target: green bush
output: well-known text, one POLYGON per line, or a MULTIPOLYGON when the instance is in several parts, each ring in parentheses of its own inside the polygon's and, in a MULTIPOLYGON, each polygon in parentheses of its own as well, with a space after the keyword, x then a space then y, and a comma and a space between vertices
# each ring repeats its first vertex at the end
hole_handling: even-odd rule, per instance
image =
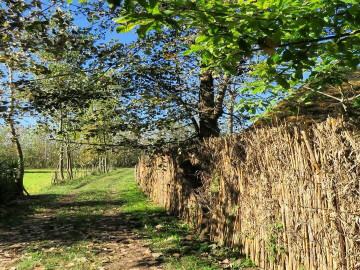
POLYGON ((18 172, 18 164, 16 160, 13 160, 4 158, 0 158, 0 204, 2 204, 13 198, 16 194, 17 190, 16 189, 16 176, 18 172))

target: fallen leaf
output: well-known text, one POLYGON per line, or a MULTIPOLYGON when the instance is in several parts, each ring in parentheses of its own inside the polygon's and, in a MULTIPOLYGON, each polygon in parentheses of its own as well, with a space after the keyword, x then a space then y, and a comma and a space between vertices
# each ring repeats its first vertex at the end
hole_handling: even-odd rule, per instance
POLYGON ((75 263, 72 262, 64 266, 69 268, 75 266, 75 263))
POLYGON ((44 270, 47 269, 43 266, 36 266, 32 269, 37 270, 44 270))
POLYGON ((79 258, 75 258, 74 261, 79 262, 86 262, 87 260, 87 258, 86 257, 83 257, 79 258))
POLYGON ((161 253, 152 253, 152 257, 156 259, 160 258, 160 257, 164 255, 161 253))

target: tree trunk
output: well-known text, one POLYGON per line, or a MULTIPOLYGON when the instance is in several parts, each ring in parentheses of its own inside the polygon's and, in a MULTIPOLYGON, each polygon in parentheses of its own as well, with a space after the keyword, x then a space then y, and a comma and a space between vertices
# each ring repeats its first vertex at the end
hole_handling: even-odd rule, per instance
POLYGON ((214 117, 215 99, 214 101, 215 94, 214 85, 214 81, 211 70, 201 70, 200 81, 199 102, 198 106, 199 112, 199 138, 201 139, 209 137, 214 137, 219 136, 220 130, 218 124, 218 119, 214 117))
POLYGON ((198 105, 199 113, 199 130, 198 137, 201 139, 209 137, 216 137, 220 135, 220 129, 218 123, 219 118, 223 113, 223 103, 227 88, 230 78, 226 73, 224 76, 221 85, 219 85, 217 93, 215 99, 215 91, 213 75, 211 70, 206 70, 202 69, 200 77, 200 82, 199 101, 198 105))
POLYGON ((44 161, 45 167, 42 168, 49 168, 48 162, 47 147, 47 138, 45 138, 44 144, 45 142, 44 149, 44 161))
MULTIPOLYGON (((63 172, 64 164, 64 147, 63 142, 60 142, 59 151, 59 158, 58 169, 61 181, 64 181, 64 170, 63 172)), ((60 110, 59 128, 59 132, 61 133, 63 128, 63 118, 62 113, 60 110)))
POLYGON ((8 70, 9 74, 10 100, 8 113, 6 118, 6 122, 7 122, 11 132, 12 137, 11 139, 14 144, 15 142, 18 158, 18 170, 16 178, 16 196, 22 196, 24 195, 24 191, 27 193, 25 189, 23 184, 24 172, 24 161, 22 148, 16 132, 15 126, 15 122, 13 118, 15 111, 15 90, 13 84, 13 75, 12 70, 9 66, 8 70))
POLYGON ((233 134, 233 129, 234 117, 233 115, 234 111, 235 93, 235 89, 231 90, 233 91, 229 91, 229 96, 230 98, 228 108, 229 115, 228 122, 228 132, 230 135, 233 134))
POLYGON ((66 146, 66 166, 68 179, 73 179, 73 168, 72 164, 71 151, 69 143, 67 141, 66 146))
POLYGON ((23 194, 24 188, 23 184, 24 172, 24 161, 23 154, 20 142, 19 141, 18 136, 16 133, 14 122, 11 118, 8 122, 11 132, 12 136, 11 140, 15 143, 17 151, 18 159, 18 171, 16 179, 17 191, 17 195, 22 196, 23 194))

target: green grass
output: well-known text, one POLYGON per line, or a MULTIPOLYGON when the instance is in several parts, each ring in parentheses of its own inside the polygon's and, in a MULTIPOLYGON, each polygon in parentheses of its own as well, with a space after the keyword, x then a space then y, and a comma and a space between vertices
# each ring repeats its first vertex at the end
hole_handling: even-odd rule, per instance
POLYGON ((32 195, 38 194, 42 189, 51 185, 51 181, 53 172, 53 170, 45 169, 35 169, 33 170, 25 170, 24 181, 24 186, 27 191, 32 195))
MULTIPOLYGON (((124 222, 134 227, 153 251, 161 254, 162 265, 167 269, 192 269, 197 270, 222 269, 218 262, 228 259, 234 262, 232 269, 238 269, 253 265, 248 261, 244 260, 239 251, 216 246, 195 238, 196 232, 168 213, 164 209, 153 204, 148 199, 140 190, 134 180, 134 169, 127 168, 100 175, 93 175, 56 185, 50 185, 49 178, 51 174, 49 171, 34 171, 26 173, 26 186, 35 194, 26 205, 19 206, 21 209, 10 209, 11 214, 5 218, 0 218, 0 224, 10 228, 26 222, 32 218, 32 214, 46 213, 51 209, 55 211, 53 217, 34 230, 45 230, 44 234, 50 234, 46 239, 30 239, 30 245, 23 251, 23 256, 19 261, 16 269, 95 269, 101 265, 101 259, 95 250, 87 248, 93 244, 94 238, 101 242, 97 237, 101 233, 107 232, 104 226, 110 220, 105 217, 114 213, 114 223, 124 222), (59 235, 50 235, 55 232, 59 235), (61 235, 65 230, 67 234, 61 235)), ((105 241, 98 245, 107 245, 105 241)))
MULTIPOLYGON (((51 223, 51 230, 58 230, 61 234, 61 228, 71 225, 71 229, 68 229, 68 234, 59 239, 55 239, 32 241, 31 245, 27 247, 22 258, 19 262, 16 269, 33 269, 37 267, 44 267, 42 269, 95 269, 101 265, 101 260, 93 250, 86 248, 93 243, 91 239, 87 239, 86 234, 82 233, 83 228, 92 228, 96 229, 98 219, 100 219, 105 211, 120 206, 122 201, 117 195, 109 197, 109 193, 117 191, 112 190, 112 186, 116 186, 114 183, 121 181, 122 175, 133 175, 133 169, 123 169, 111 172, 109 174, 93 175, 56 185, 45 185, 40 188, 34 197, 35 202, 25 211, 38 213, 52 205, 57 207, 57 204, 67 200, 73 196, 73 200, 55 208, 57 209, 54 219, 51 223)), ((32 185, 39 183, 39 178, 34 178, 32 185)), ((11 224, 11 218, 7 222, 11 224)), ((27 220, 23 217, 22 222, 27 220)), ((15 219, 17 225, 19 221, 15 219)))
POLYGON ((238 250, 212 245, 208 242, 199 240, 195 237, 196 232, 178 219, 171 215, 163 208, 152 204, 149 200, 139 189, 131 176, 124 177, 118 185, 119 195, 126 199, 122 210, 132 215, 132 217, 139 225, 139 231, 144 237, 148 239, 151 247, 154 251, 163 254, 163 259, 165 263, 165 269, 208 270, 223 269, 217 263, 226 259, 233 263, 231 269, 240 269, 255 266, 249 259, 245 259, 238 250))

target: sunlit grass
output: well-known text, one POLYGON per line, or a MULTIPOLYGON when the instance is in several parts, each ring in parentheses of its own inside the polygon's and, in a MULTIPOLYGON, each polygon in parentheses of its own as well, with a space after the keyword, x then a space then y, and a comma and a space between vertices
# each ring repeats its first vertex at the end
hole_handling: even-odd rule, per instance
POLYGON ((53 172, 53 170, 46 169, 38 170, 40 169, 36 169, 32 170, 25 170, 24 181, 24 186, 27 191, 32 195, 35 195, 39 193, 42 189, 51 185, 51 181, 53 172))
MULTIPOLYGON (((134 179, 134 168, 116 170, 107 174, 93 175, 51 186, 49 178, 52 173, 47 171, 35 172, 27 172, 26 181, 27 187, 36 194, 27 209, 22 209, 22 218, 18 220, 15 219, 18 215, 13 214, 14 220, 13 224, 11 216, 3 221, 10 227, 25 221, 34 213, 46 212, 48 207, 56 210, 49 224, 53 232, 66 232, 64 236, 47 237, 46 240, 33 239, 18 262, 17 269, 97 269, 101 264, 102 259, 94 250, 87 248, 94 245, 93 238, 97 241, 97 245, 107 245, 96 236, 104 232, 99 221, 106 215, 112 215, 131 227, 136 229, 137 233, 142 236, 144 243, 148 244, 152 251, 161 254, 160 261, 164 269, 186 269, 207 270, 222 269, 218 262, 227 258, 241 262, 234 269, 244 268, 243 259, 239 251, 233 252, 229 249, 213 247, 207 242, 197 240, 195 231, 170 214, 163 208, 155 205, 142 193, 134 179), (89 232, 95 232, 94 236, 89 232)), ((48 233, 45 228, 44 234, 48 233)))

